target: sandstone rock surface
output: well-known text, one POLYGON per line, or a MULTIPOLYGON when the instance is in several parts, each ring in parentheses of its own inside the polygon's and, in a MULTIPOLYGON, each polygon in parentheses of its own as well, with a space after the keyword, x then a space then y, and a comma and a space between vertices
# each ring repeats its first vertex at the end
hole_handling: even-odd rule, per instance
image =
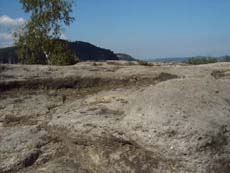
POLYGON ((0 65, 0 172, 35 173, 55 172, 86 173, 130 172, 137 173, 143 172, 150 173, 160 172, 169 173, 202 173, 206 172, 221 173, 230 172, 230 63, 219 63, 206 65, 190 66, 179 64, 167 64, 155 63, 141 64, 137 62, 115 61, 105 62, 85 62, 70 66, 62 67, 34 65, 30 66, 22 65, 0 65))

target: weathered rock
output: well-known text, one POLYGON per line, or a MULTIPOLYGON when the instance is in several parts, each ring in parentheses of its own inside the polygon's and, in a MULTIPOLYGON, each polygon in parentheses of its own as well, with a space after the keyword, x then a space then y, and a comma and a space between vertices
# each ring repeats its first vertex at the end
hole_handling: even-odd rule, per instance
POLYGON ((41 153, 41 152, 40 148, 48 142, 46 138, 47 133, 43 130, 38 130, 36 127, 32 126, 25 126, 21 127, 14 127, 1 129, 0 140, 1 138, 0 153, 0 172, 4 172, 15 171, 28 167, 34 164, 39 157, 41 153))
POLYGON ((0 106, 0 172, 24 172, 28 173, 61 172, 78 172, 82 173, 91 172, 105 173, 110 172, 195 172, 209 172, 220 173, 230 172, 230 80, 229 76, 230 68, 230 63, 219 63, 210 65, 190 66, 162 64, 153 64, 146 66, 142 66, 137 63, 118 62, 98 63, 89 62, 67 67, 6 65, 1 68, 0 89, 1 87, 0 106))

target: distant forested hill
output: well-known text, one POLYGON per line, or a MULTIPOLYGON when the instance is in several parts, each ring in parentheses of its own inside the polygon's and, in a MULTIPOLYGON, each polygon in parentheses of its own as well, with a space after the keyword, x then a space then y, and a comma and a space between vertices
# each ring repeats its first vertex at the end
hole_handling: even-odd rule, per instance
POLYGON ((16 53, 16 47, 9 47, 7 48, 1 48, 0 51, 0 63, 5 63, 3 64, 7 63, 12 64, 16 64, 18 63, 18 59, 16 53))
POLYGON ((77 55, 80 59, 82 61, 92 60, 93 61, 113 60, 118 60, 117 56, 112 51, 108 49, 100 48, 92 44, 85 42, 80 41, 76 41, 74 42, 69 42, 71 48, 77 55))
POLYGON ((225 56, 214 57, 204 56, 186 57, 177 57, 161 58, 155 58, 149 59, 146 61, 155 62, 159 62, 176 63, 189 63, 190 60, 200 61, 211 60, 211 59, 216 61, 219 62, 230 62, 230 57, 229 55, 225 55, 225 56))
POLYGON ((118 53, 116 54, 119 60, 133 61, 137 61, 137 59, 136 59, 131 56, 127 54, 122 53, 118 53))
MULTIPOLYGON (((89 43, 80 41, 76 41, 74 42, 68 42, 68 43, 73 51, 75 52, 82 62, 83 61, 91 60, 94 61, 115 60, 119 60, 119 59, 115 53, 108 49, 101 48, 89 43)), ((0 51, 0 63, 5 63, 16 64, 19 62, 16 53, 16 47, 9 47, 7 48, 1 48, 0 51)))

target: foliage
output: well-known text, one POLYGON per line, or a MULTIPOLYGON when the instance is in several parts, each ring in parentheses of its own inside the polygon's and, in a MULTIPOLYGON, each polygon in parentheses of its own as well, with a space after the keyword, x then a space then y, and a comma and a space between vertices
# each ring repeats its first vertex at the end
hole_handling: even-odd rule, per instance
POLYGON ((31 64, 47 64, 64 65, 71 64, 75 63, 77 58, 67 45, 61 42, 56 41, 61 35, 61 28, 62 24, 69 26, 73 22, 74 18, 69 15, 72 11, 72 0, 20 0, 23 6, 24 11, 31 14, 30 20, 26 23, 21 32, 15 33, 16 40, 15 44, 18 49, 17 53, 22 63, 31 64))
POLYGON ((76 55, 74 51, 72 51, 68 43, 69 42, 67 42, 63 40, 52 40, 50 44, 51 45, 49 48, 52 53, 49 58, 49 63, 55 65, 67 65, 76 63, 79 59, 76 55))
POLYGON ((139 65, 148 66, 152 66, 152 64, 146 61, 140 60, 138 62, 139 65))
POLYGON ((45 43, 46 45, 48 40, 46 38, 42 38, 42 35, 39 36, 39 33, 35 32, 30 32, 32 33, 24 33, 24 35, 21 35, 16 43, 17 49, 17 54, 21 62, 25 64, 47 64, 47 59, 45 53, 44 53, 46 49, 45 48, 45 43))
POLYGON ((209 57, 194 58, 193 56, 193 58, 189 58, 187 61, 188 64, 196 65, 203 64, 215 63, 219 61, 215 58, 209 57))

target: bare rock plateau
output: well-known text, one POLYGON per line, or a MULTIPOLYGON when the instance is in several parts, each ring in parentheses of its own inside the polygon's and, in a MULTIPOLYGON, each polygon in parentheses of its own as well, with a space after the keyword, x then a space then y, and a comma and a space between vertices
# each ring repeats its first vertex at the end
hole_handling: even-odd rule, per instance
POLYGON ((220 63, 192 66, 182 64, 147 63, 120 61, 109 61, 105 62, 84 62, 71 66, 13 65, 0 65, 0 173, 120 173, 230 173, 230 63, 220 63))

